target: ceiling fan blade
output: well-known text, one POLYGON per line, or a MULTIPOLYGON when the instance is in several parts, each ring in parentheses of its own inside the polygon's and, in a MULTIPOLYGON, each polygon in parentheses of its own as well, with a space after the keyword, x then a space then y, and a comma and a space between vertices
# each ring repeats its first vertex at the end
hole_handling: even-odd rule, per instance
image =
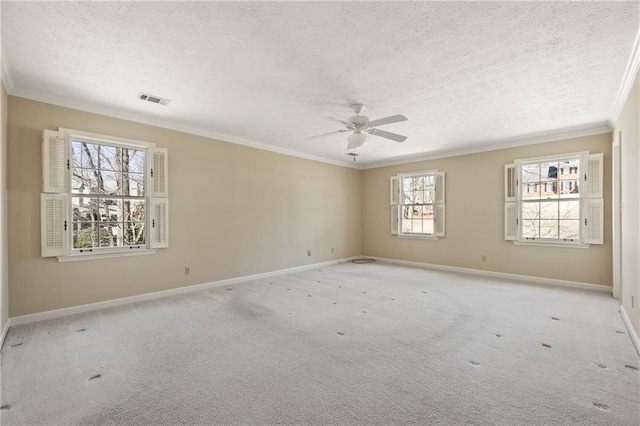
POLYGON ((398 134, 377 129, 373 129, 370 133, 377 136, 393 140, 399 142, 404 142, 407 138, 408 137, 404 136, 398 134))
POLYGON ((340 120, 332 117, 326 117, 326 119, 338 122, 346 126, 350 130, 354 128, 354 124, 347 121, 340 120))
POLYGON ((407 121, 408 119, 403 115, 399 114, 397 115, 391 116, 371 121, 369 124, 374 127, 376 127, 382 125, 394 123, 398 122, 407 121))
POLYGON ((344 129, 340 130, 325 133, 309 137, 308 137, 304 139, 309 140, 323 137, 339 133, 347 132, 350 130, 344 129))

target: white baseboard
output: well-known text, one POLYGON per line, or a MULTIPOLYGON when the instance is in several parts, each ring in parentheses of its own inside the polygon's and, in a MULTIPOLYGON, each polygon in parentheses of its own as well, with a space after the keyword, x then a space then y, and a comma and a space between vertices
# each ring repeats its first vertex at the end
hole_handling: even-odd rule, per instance
POLYGON ((629 318, 623 305, 620 305, 619 311, 627 329, 629 335, 637 351, 640 357, 640 339, 629 318))
POLYGON ((14 317, 10 317, 5 330, 12 326, 22 325, 40 321, 49 320, 66 316, 139 302, 146 301, 209 289, 222 286, 289 273, 332 265, 363 257, 361 256, 352 257, 318 263, 244 276, 199 284, 167 290, 143 294, 88 304, 14 317))
POLYGON ((433 264, 377 257, 359 256, 352 257, 261 273, 194 285, 105 301, 14 317, 10 317, 4 328, 2 338, 3 342, 10 327, 41 321, 118 306, 199 291, 246 281, 258 279, 346 262, 363 257, 375 259, 380 262, 430 269, 509 279, 520 281, 598 291, 611 293, 612 289, 610 286, 591 284, 505 273, 433 264))
POLYGON ((550 285, 580 289, 594 291, 612 293, 612 287, 610 286, 546 278, 506 273, 475 269, 425 263, 400 260, 387 258, 373 257, 368 257, 380 262, 430 269, 484 276, 514 280, 540 284, 550 285))

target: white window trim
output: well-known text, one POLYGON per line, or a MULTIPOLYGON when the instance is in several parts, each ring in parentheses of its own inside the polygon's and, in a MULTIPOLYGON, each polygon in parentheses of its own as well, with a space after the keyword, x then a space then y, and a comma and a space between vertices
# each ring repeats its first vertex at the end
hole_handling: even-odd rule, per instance
MULTIPOLYGON (((55 255, 45 246, 45 217, 44 206, 41 211, 42 235, 42 257, 57 257, 58 262, 64 262, 89 260, 155 254, 157 248, 168 248, 168 199, 167 158, 168 154, 166 148, 158 148, 154 143, 94 133, 61 127, 56 133, 63 135, 66 145, 66 177, 64 187, 60 186, 54 187, 49 184, 46 173, 43 177, 43 207, 45 198, 57 195, 66 199, 64 211, 65 234, 62 247, 58 249, 63 255, 55 255), (70 175, 71 145, 71 140, 115 146, 144 149, 145 153, 144 199, 147 211, 146 236, 146 245, 90 249, 73 249, 71 226, 67 226, 71 222, 72 200, 72 180, 70 175), (163 192, 159 193, 154 192, 154 187, 157 179, 153 177, 154 158, 157 154, 162 158, 163 192), (158 220, 164 227, 164 241, 154 241, 154 235, 156 231, 153 227, 158 220), (152 207, 157 201, 164 204, 164 215, 161 220, 156 218, 152 207)), ((49 166, 43 153, 43 173, 48 171, 49 166)), ((44 131, 44 139, 53 132, 44 131)), ((43 145, 43 149, 51 142, 45 140, 43 145)))
MULTIPOLYGON (((579 181, 584 187, 584 181, 582 178, 586 172, 586 166, 591 154, 587 151, 579 151, 570 153, 558 154, 514 160, 512 166, 515 166, 515 174, 517 181, 515 188, 515 200, 505 198, 505 207, 510 203, 516 206, 517 212, 517 236, 508 239, 505 232, 505 239, 513 241, 513 245, 554 247, 575 248, 589 248, 592 243, 584 241, 586 238, 585 231, 582 225, 585 221, 585 205, 590 198, 582 189, 579 194, 580 208, 580 223, 581 229, 580 236, 580 240, 572 241, 553 239, 524 239, 521 237, 522 229, 522 222, 519 218, 523 203, 522 198, 521 169, 522 165, 531 164, 535 164, 547 161, 562 160, 569 158, 580 158, 580 166, 578 169, 579 181)), ((505 172, 505 192, 508 185, 505 172)), ((507 229, 506 216, 505 218, 505 230, 507 229)), ((602 187, 602 181, 599 186, 602 187)))
POLYGON ((445 192, 446 184, 444 178, 445 172, 435 169, 417 172, 403 173, 391 177, 391 196, 390 194, 392 208, 391 211, 392 235, 398 238, 413 239, 436 240, 444 238, 445 225, 441 226, 443 230, 439 236, 436 232, 436 206, 443 206, 443 216, 438 218, 445 224, 445 192), (434 196, 434 200, 432 204, 434 212, 434 233, 430 234, 423 234, 401 233, 401 221, 400 217, 403 204, 402 202, 403 190, 401 182, 403 178, 420 176, 433 175, 436 181, 436 186, 434 196), (437 181, 440 176, 443 189, 437 189, 437 181), (397 217, 395 221, 393 215, 395 211, 397 217), (397 188, 397 194, 394 194, 394 188, 397 188), (441 201, 437 201, 439 195, 441 195, 441 201), (397 229, 394 228, 394 223, 396 223, 397 229))
POLYGON ((74 254, 62 256, 57 256, 58 263, 92 260, 110 258, 126 257, 144 255, 151 255, 156 253, 156 249, 136 249, 138 250, 122 251, 116 251, 108 253, 107 252, 95 254, 91 253, 84 254, 74 254))

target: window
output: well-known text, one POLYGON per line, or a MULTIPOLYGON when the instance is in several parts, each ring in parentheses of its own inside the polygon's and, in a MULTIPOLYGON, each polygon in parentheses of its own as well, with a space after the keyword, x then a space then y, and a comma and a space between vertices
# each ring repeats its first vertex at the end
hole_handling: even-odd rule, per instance
POLYGON ((42 257, 58 256, 59 260, 67 260, 100 256, 149 253, 155 248, 168 247, 167 151, 150 143, 128 140, 66 129, 57 132, 44 130, 43 146, 44 184, 42 199, 42 257))
POLYGON ((514 164, 505 166, 505 239, 521 242, 582 245, 591 244, 602 244, 603 242, 602 154, 575 153, 552 157, 516 160, 514 164), (528 191, 533 184, 542 189, 539 193, 528 191))
POLYGON ((444 237, 444 221, 445 217, 444 200, 444 173, 436 171, 408 174, 402 174, 391 178, 391 212, 392 234, 403 236, 444 237))

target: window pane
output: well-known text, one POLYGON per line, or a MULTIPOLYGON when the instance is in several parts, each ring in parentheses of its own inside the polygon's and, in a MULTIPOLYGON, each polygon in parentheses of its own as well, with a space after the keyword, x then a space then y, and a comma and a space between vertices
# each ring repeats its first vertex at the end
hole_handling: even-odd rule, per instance
POLYGON ((424 204, 425 201, 423 200, 425 199, 423 190, 419 190, 421 191, 415 191, 414 194, 414 198, 412 201, 413 204, 424 204))
POLYGON ((579 193, 579 187, 578 180, 564 180, 562 183, 562 194, 570 194, 574 196, 579 193))
POLYGON ((98 154, 99 150, 98 145, 84 142, 74 141, 72 143, 72 163, 74 167, 89 168, 97 169, 98 163, 98 154))
POLYGON ((98 181, 97 177, 96 170, 88 169, 81 169, 77 168, 73 170, 72 189, 72 193, 97 194, 98 192, 98 181))
POLYGON ((558 208, 558 202, 553 201, 549 202, 545 201, 540 203, 540 218, 545 219, 558 219, 559 215, 558 208))
POLYGON ((539 238, 539 221, 536 219, 532 220, 526 219, 522 219, 522 238, 539 238))
POLYGON ((102 180, 102 185, 100 189, 100 193, 110 195, 120 195, 119 188, 120 173, 109 171, 100 171, 99 173, 102 180))
POLYGON ((72 208, 73 214, 72 219, 74 222, 79 221, 88 222, 97 220, 98 216, 98 199, 90 197, 72 197, 72 208))
POLYGON ((423 221, 423 232, 426 234, 433 234, 434 230, 434 223, 432 217, 431 219, 425 218, 423 221))
POLYGON ((541 180, 547 181, 554 180, 558 179, 558 174, 559 162, 546 162, 541 164, 540 172, 541 174, 541 180))
POLYGON ((420 206, 413 206, 412 212, 413 210, 412 217, 411 221, 412 223, 412 233, 422 233, 423 231, 422 220, 422 207, 420 206))
POLYGON ((580 235, 580 220, 561 220, 559 228, 560 229, 559 234, 559 238, 564 239, 579 239, 580 235))
POLYGON ((423 233, 428 234, 433 234, 433 220, 434 214, 433 209, 433 205, 427 205, 423 207, 422 211, 423 227, 423 233))
POLYGON ((94 222, 79 222, 73 224, 73 248, 90 248, 99 247, 98 234, 98 225, 94 222))
POLYGON ((121 169, 121 153, 122 149, 110 146, 102 145, 100 147, 100 161, 99 168, 103 170, 117 171, 121 169))
POLYGON ((100 236, 99 241, 100 247, 115 247, 121 245, 120 238, 121 232, 119 224, 115 223, 100 223, 98 226, 100 236))
POLYGON ((124 220, 139 221, 145 221, 145 200, 131 200, 130 211, 130 216, 124 220))
POLYGON ((580 204, 579 200, 573 200, 569 201, 559 201, 559 217, 563 219, 580 219, 580 204))
POLYGON ((524 183, 521 185, 522 189, 522 197, 524 200, 533 199, 540 199, 540 183, 524 183))
POLYGON ((526 202, 522 204, 522 220, 533 219, 538 219, 540 216, 540 202, 526 202))
POLYGON ((123 170, 133 173, 137 173, 144 174, 144 151, 131 149, 127 150, 123 150, 123 164, 128 164, 128 167, 123 170))
POLYGON ((145 222, 125 222, 123 229, 123 245, 140 245, 145 244, 145 236, 144 232, 145 228, 145 222))
POLYGON ((552 238, 556 239, 559 237, 558 224, 558 220, 540 220, 540 238, 552 238))
POLYGON ((144 174, 130 173, 128 175, 129 193, 124 195, 140 196, 144 196, 144 174))
POLYGON ((540 180, 540 165, 535 164, 533 165, 523 165, 521 169, 522 169, 522 183, 539 182, 540 180))

